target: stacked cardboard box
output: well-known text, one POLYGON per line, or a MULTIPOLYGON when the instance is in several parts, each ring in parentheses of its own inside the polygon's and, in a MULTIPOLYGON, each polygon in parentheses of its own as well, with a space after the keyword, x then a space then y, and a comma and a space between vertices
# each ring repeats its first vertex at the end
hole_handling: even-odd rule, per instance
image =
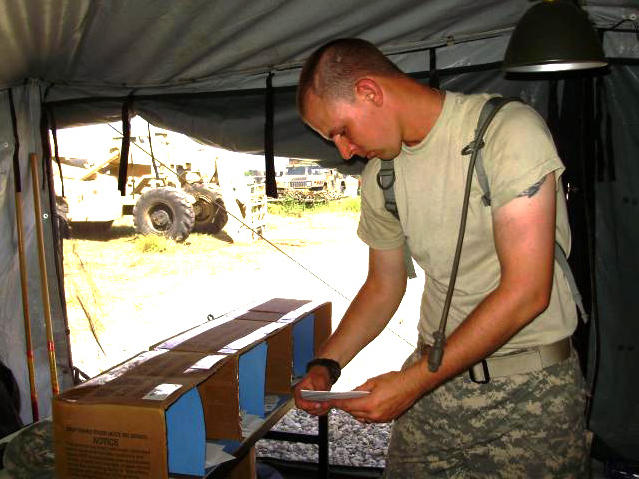
POLYGON ((57 476, 67 478, 161 478, 176 474, 204 477, 212 469, 206 458, 216 446, 231 454, 255 430, 254 426, 291 399, 291 381, 303 374, 306 362, 312 357, 331 332, 331 304, 277 298, 240 313, 209 322, 152 346, 150 350, 57 397, 53 409, 57 476))

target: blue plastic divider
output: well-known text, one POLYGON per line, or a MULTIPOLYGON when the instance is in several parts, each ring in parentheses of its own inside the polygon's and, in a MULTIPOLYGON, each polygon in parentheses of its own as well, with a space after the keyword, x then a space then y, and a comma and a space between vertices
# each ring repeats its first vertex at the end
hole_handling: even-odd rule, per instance
POLYGON ((264 418, 264 401, 267 347, 267 342, 262 342, 257 345, 248 351, 243 353, 239 357, 239 397, 240 409, 254 415, 264 418))
POLYGON ((205 471, 206 439, 204 415, 200 396, 196 386, 182 396, 166 410, 168 466, 170 473, 203 476, 205 471))
POLYGON ((293 326, 293 373, 295 377, 301 377, 305 375, 306 364, 314 358, 314 331, 315 317, 313 313, 296 322, 293 326))

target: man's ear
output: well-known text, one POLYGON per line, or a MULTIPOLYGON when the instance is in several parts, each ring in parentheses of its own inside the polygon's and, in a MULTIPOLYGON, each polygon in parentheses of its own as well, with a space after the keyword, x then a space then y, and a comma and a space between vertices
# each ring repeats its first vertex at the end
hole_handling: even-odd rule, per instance
POLYGON ((358 80, 355 86, 356 93, 357 97, 361 99, 372 103, 377 106, 381 106, 383 103, 383 91, 379 83, 374 80, 370 78, 363 78, 358 80))

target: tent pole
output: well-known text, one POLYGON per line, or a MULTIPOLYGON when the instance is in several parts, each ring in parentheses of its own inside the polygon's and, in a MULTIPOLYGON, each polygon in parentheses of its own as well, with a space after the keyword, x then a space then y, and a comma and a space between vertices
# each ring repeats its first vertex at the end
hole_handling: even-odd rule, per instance
POLYGON ((25 346, 27 358, 32 410, 32 418, 34 422, 39 420, 39 413, 37 392, 37 388, 35 382, 35 370, 33 349, 32 345, 31 322, 29 310, 28 295, 28 287, 26 261, 24 250, 24 232, 22 200, 22 187, 19 157, 20 142, 19 140, 17 119, 13 95, 13 90, 9 88, 9 100, 11 120, 13 125, 14 143, 13 161, 16 217, 18 248, 23 314, 24 327, 25 333, 25 346))
MULTIPOLYGON (((22 302, 25 336, 25 341, 28 369, 31 399, 32 414, 34 422, 39 420, 39 414, 37 392, 35 381, 35 376, 34 357, 32 345, 31 324, 28 300, 28 287, 26 271, 26 265, 24 249, 24 230, 22 214, 22 195, 21 188, 18 186, 15 191, 15 204, 17 229, 18 249, 22 298, 22 302)), ((14 169, 14 176, 19 177, 20 173, 19 169, 14 169)))
POLYGON ((50 301, 49 295, 47 273, 45 257, 43 228, 39 186, 37 170, 37 155, 33 153, 29 156, 32 176, 34 208, 37 233, 37 237, 43 306, 44 310, 50 371, 52 392, 54 397, 59 394, 59 388, 55 355, 55 350, 53 334, 50 301))

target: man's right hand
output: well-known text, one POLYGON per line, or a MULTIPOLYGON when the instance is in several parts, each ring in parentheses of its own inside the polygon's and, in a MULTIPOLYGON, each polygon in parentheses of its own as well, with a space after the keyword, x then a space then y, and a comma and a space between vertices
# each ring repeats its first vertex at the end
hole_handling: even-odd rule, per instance
POLYGON ((294 395, 296 406, 313 415, 326 415, 330 409, 325 402, 308 401, 301 398, 301 390, 328 391, 331 387, 331 381, 329 372, 327 368, 320 365, 318 365, 311 368, 307 374, 303 378, 294 388, 294 395))

